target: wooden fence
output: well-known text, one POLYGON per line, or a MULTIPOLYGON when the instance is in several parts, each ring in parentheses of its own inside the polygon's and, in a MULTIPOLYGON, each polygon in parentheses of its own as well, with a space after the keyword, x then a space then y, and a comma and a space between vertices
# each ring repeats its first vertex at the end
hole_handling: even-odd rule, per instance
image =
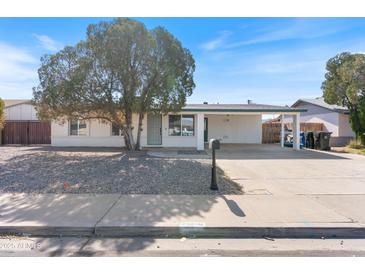
POLYGON ((6 121, 4 129, 2 131, 2 144, 19 144, 23 145, 36 144, 51 144, 51 126, 49 122, 31 121, 6 121))
MULTIPOLYGON (((262 143, 280 143, 281 122, 271 122, 269 123, 263 123, 262 126, 262 143)), ((324 127, 322 123, 301 123, 300 126, 300 130, 304 132, 311 131, 323 131, 324 127)), ((292 130, 292 123, 285 123, 285 130, 292 130)))

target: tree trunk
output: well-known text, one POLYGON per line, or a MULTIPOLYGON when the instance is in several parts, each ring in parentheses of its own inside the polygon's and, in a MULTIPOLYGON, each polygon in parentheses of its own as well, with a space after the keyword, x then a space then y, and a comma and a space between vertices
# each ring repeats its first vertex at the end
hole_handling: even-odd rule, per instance
POLYGON ((135 145, 133 135, 132 116, 131 112, 130 114, 126 114, 126 124, 124 128, 123 129, 125 144, 126 149, 129 150, 135 150, 135 145))
POLYGON ((360 133, 360 137, 361 143, 364 147, 365 145, 365 133, 360 133))
POLYGON ((144 117, 144 113, 139 113, 138 124, 137 137, 136 141, 135 150, 140 150, 140 141, 143 122, 144 117))

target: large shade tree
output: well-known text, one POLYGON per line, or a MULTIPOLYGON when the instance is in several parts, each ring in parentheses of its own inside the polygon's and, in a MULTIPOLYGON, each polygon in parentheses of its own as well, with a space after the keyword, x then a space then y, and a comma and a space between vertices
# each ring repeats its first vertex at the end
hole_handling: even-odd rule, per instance
POLYGON ((328 60, 326 68, 325 80, 322 85, 323 95, 326 102, 332 104, 336 104, 347 107, 350 113, 350 120, 351 126, 356 135, 357 138, 361 140, 362 144, 365 145, 365 54, 352 54, 347 52, 343 52, 328 60))
POLYGON ((142 129, 142 121, 147 113, 165 113, 178 111, 184 106, 187 97, 191 95, 194 88, 193 74, 195 69, 195 63, 191 53, 170 33, 161 26, 149 31, 141 22, 128 19, 117 19, 110 22, 102 22, 88 26, 86 41, 81 41, 76 45, 67 47, 55 54, 42 57, 41 66, 38 71, 40 81, 39 86, 33 89, 33 99, 41 119, 57 119, 63 121, 71 119, 100 119, 120 126, 124 136, 126 148, 131 150, 140 148, 140 137, 142 129), (133 136, 133 113, 138 114, 138 122, 137 135, 133 136))

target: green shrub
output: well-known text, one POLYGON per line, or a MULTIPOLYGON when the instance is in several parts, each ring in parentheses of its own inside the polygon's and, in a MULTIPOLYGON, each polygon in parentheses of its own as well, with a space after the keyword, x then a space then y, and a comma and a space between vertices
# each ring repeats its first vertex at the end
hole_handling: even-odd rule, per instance
POLYGON ((4 111, 5 105, 4 101, 0 98, 0 130, 4 127, 5 121, 5 115, 4 111))
POLYGON ((361 144, 360 140, 354 139, 353 140, 352 139, 348 145, 349 148, 356 149, 363 149, 364 147, 365 146, 361 144))

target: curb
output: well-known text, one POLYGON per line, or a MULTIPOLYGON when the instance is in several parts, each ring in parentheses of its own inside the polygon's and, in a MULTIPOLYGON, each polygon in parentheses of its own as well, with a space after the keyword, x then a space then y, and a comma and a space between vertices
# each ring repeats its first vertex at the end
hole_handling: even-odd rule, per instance
POLYGON ((193 237, 200 238, 262 238, 266 237, 273 238, 357 238, 355 239, 365 238, 365 228, 335 227, 207 227, 200 228, 194 227, 97 227, 95 233, 96 236, 107 237, 144 237, 167 238, 193 237))
POLYGON ((146 227, 142 226, 138 227, 133 226, 113 227, 80 227, 76 227, 24 226, 20 227, 10 226, 4 226, 0 228, 0 234, 29 236, 38 237, 89 237, 93 236, 102 237, 110 237, 131 238, 135 237, 166 238, 178 238, 182 237, 205 238, 297 238, 309 238, 307 239, 332 238, 365 239, 365 227, 272 227, 146 227))
POLYGON ((18 235, 38 237, 60 237, 64 236, 69 237, 86 237, 94 235, 94 227, 62 227, 40 226, 2 226, 0 229, 0 235, 18 235))

